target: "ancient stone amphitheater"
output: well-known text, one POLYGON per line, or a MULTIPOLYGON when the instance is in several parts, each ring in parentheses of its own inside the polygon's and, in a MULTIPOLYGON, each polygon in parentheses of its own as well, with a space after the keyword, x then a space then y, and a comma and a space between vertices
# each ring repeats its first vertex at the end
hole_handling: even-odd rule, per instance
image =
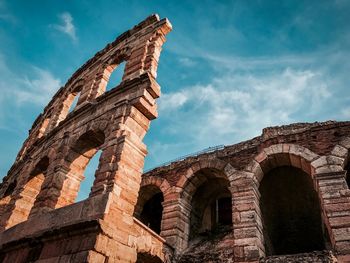
POLYGON ((171 26, 168 20, 152 15, 105 47, 81 67, 56 94, 35 122, 13 165, 0 186, 0 261, 12 263, 33 262, 260 262, 350 262, 350 202, 348 153, 350 148, 350 122, 303 123, 264 129, 261 136, 238 144, 212 149, 171 163, 142 174, 147 149, 142 141, 152 119, 157 117, 156 99, 160 96, 160 88, 155 79, 161 47, 171 26), (102 152, 89 197, 83 201, 75 202, 86 166, 98 150, 102 152), (126 64, 121 83, 110 91, 105 91, 110 74, 124 60, 126 64), (75 97, 79 99, 73 111, 69 109, 75 97))

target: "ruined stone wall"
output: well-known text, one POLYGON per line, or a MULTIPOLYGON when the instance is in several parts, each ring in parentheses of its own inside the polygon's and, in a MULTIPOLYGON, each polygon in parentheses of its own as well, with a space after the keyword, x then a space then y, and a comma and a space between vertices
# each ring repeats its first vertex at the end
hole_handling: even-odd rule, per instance
MULTIPOLYGON (((328 256, 300 255, 299 259, 304 257, 310 262, 348 262, 350 258, 350 190, 346 182, 348 157, 348 152, 350 145, 350 122, 329 122, 321 123, 304 123, 264 129, 262 135, 253 139, 235 145, 225 146, 224 149, 187 158, 169 165, 156 168, 144 174, 142 178, 141 189, 149 185, 157 185, 164 195, 161 235, 170 244, 175 248, 180 262, 253 262, 265 259, 267 242, 264 238, 264 223, 262 218, 259 185, 264 176, 277 167, 294 167, 300 169, 310 177, 314 188, 318 195, 324 227, 324 236, 329 236, 326 248, 336 254, 330 261, 328 256), (218 240, 213 239, 200 243, 193 244, 189 237, 191 225, 192 198, 197 189, 212 177, 219 179, 224 177, 229 183, 232 196, 232 230, 218 240)), ((268 258, 264 262, 283 262, 284 257, 268 258)), ((288 256, 290 262, 298 261, 298 257, 288 256)))
POLYGON ((7 262, 113 262, 136 262, 137 251, 147 252, 164 259, 163 247, 164 240, 151 232, 147 232, 140 224, 134 223, 133 212, 137 199, 145 157, 147 150, 142 141, 148 129, 151 120, 157 117, 156 99, 160 96, 160 88, 155 79, 158 62, 165 35, 172 29, 169 21, 152 15, 105 47, 73 74, 66 84, 57 92, 41 114, 36 120, 13 165, 0 186, 0 262, 7 262), (97 151, 102 151, 89 199, 76 203, 75 201, 87 164, 97 151), (125 60, 126 64, 121 83, 106 93, 106 86, 112 72, 125 60), (78 101, 74 109, 70 109, 76 97, 78 101), (142 240, 147 240, 146 245, 140 245, 142 240))
MULTIPOLYGON (((156 168, 142 175, 146 147, 142 141, 152 119, 157 118, 156 101, 160 94, 160 88, 155 80, 158 61, 162 45, 172 25, 166 20, 153 15, 119 37, 82 66, 57 93, 35 122, 14 163, 0 187, 0 262, 239 262, 350 262, 350 191, 346 179, 347 175, 350 143, 350 122, 302 123, 264 129, 261 136, 212 152, 190 157, 166 166, 156 168), (309 192, 303 192, 307 198, 312 197, 321 223, 317 226, 321 233, 320 241, 324 247, 315 252, 309 250, 290 255, 276 255, 269 229, 271 225, 266 222, 263 185, 267 178, 274 178, 274 171, 279 168, 294 170, 308 182, 309 192), (98 150, 102 152, 89 198, 80 202, 74 202, 87 165, 98 150), (122 61, 126 62, 122 82, 112 90, 105 92, 110 75, 122 61), (80 97, 76 106, 71 112, 70 107, 76 97, 80 97), (148 218, 152 213, 160 218, 148 218)), ((264 189, 272 193, 276 190, 273 185, 264 189)), ((294 222, 287 222, 292 231, 294 222)))

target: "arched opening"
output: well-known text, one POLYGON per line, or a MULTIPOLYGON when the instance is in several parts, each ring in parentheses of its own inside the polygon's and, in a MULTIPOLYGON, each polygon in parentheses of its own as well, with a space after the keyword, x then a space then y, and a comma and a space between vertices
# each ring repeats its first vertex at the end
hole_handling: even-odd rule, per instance
POLYGON ((14 181, 10 183, 6 189, 5 193, 3 194, 3 198, 7 197, 11 195, 12 195, 13 192, 17 185, 17 181, 15 179, 14 181))
POLYGON ((134 216, 151 229, 159 235, 161 231, 161 225, 163 209, 163 205, 162 204, 164 200, 163 194, 160 189, 156 186, 152 185, 148 185, 140 188, 138 200, 137 204, 135 208, 134 216))
MULTIPOLYGON (((95 132, 90 130, 79 137, 79 138, 71 148, 71 150, 66 159, 69 165, 69 175, 67 180, 64 184, 62 191, 63 198, 67 201, 68 204, 73 203, 76 201, 80 187, 81 182, 85 179, 84 173, 89 163, 100 149, 104 142, 105 136, 103 132, 99 131, 95 132)), ((95 167, 98 167, 98 160, 99 156, 96 156, 95 165, 92 165, 90 170, 95 170, 95 167)), ((88 183, 94 180, 94 176, 90 176, 88 183)), ((79 199, 86 197, 82 195, 79 199)), ((91 171, 91 175, 93 172, 91 171)), ((84 186, 85 192, 86 190, 84 186)))
POLYGON ((105 91, 108 91, 113 89, 117 86, 122 82, 122 78, 124 74, 125 64, 126 64, 124 60, 122 63, 109 65, 105 70, 103 74, 102 85, 104 87, 105 91))
POLYGON ((276 255, 302 253, 325 249, 325 241, 319 201, 317 193, 314 189, 311 177, 301 169, 288 166, 282 166, 273 169, 263 176, 259 189, 261 194, 260 205, 263 223, 266 255, 276 255))
POLYGON ((11 195, 12 195, 17 185, 17 181, 15 180, 9 184, 6 189, 1 199, 0 200, 0 215, 4 215, 5 211, 6 213, 7 206, 9 203, 11 199, 11 195))
POLYGON ((73 97, 71 98, 69 99, 72 100, 71 105, 69 107, 68 113, 71 113, 76 107, 80 96, 80 92, 76 93, 71 93, 69 96, 73 97), (73 101, 72 99, 73 98, 73 101))
POLYGON ((190 225, 189 240, 192 240, 199 236, 215 236, 215 235, 227 232, 231 232, 232 228, 232 198, 231 193, 229 190, 229 181, 224 178, 210 177, 210 170, 201 171, 202 175, 208 178, 198 187, 193 196, 191 203, 190 225))
POLYGON ((68 94, 63 103, 61 111, 59 115, 57 125, 66 118, 69 113, 73 112, 77 105, 80 95, 82 88, 82 87, 83 86, 79 85, 76 87, 68 94))
POLYGON ((99 150, 90 160, 87 165, 84 171, 84 180, 81 182, 80 187, 76 201, 78 202, 85 199, 89 197, 89 194, 93 185, 94 179, 95 179, 94 175, 99 165, 99 160, 103 150, 99 150))
POLYGON ((152 254, 146 253, 138 253, 137 255, 137 259, 136 263, 161 263, 163 262, 159 257, 151 255, 152 254))
POLYGON ((38 195, 40 191, 45 178, 45 174, 49 165, 49 159, 48 157, 44 157, 38 162, 30 174, 29 178, 21 194, 20 205, 20 209, 22 205, 23 207, 26 212, 25 213, 25 219, 27 219, 29 215, 29 213, 31 209, 34 205, 36 198, 38 195))
POLYGON ((43 157, 35 166, 30 173, 26 183, 21 190, 20 194, 15 199, 11 201, 14 206, 13 209, 14 212, 11 215, 8 221, 8 227, 10 227, 26 220, 27 220, 33 207, 37 197, 41 190, 49 164, 49 157, 43 157))
POLYGON ((39 130, 38 131, 38 136, 36 137, 40 138, 43 137, 46 132, 49 125, 50 119, 50 117, 46 117, 43 121, 39 130))

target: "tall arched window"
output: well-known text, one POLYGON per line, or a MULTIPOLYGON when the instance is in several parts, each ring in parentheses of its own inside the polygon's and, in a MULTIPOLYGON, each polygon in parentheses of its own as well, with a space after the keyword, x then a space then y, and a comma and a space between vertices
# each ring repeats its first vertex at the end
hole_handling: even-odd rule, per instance
POLYGON ((49 125, 50 119, 50 117, 46 117, 42 122, 41 126, 38 132, 38 136, 36 137, 41 138, 47 131, 47 129, 49 125))
POLYGON ((17 181, 15 180, 9 184, 6 189, 3 195, 0 200, 0 215, 2 215, 6 212, 7 206, 11 199, 11 196, 15 189, 17 185, 17 181))
POLYGON ((20 201, 28 207, 30 207, 26 214, 26 219, 28 218, 30 210, 34 205, 36 198, 38 195, 40 191, 45 178, 45 175, 49 165, 49 158, 47 157, 43 157, 36 165, 30 174, 29 178, 21 194, 22 198, 22 199, 18 200, 20 201))
POLYGON ((106 68, 104 76, 105 75, 104 79, 107 78, 106 83, 107 81, 106 87, 106 91, 112 90, 122 82, 122 78, 124 73, 125 65, 126 64, 125 61, 117 65, 113 65, 106 68))
POLYGON ((152 185, 142 186, 139 192, 138 202, 135 208, 134 216, 151 229, 159 235, 161 231, 161 224, 163 209, 162 203, 164 200, 163 194, 160 189, 156 186, 152 185))
POLYGON ((69 113, 73 112, 77 105, 80 95, 82 89, 82 85, 78 85, 67 95, 63 102, 63 105, 60 106, 63 108, 61 108, 56 125, 57 125, 66 118, 69 113))
POLYGON ((214 235, 218 233, 232 230, 232 199, 231 194, 228 188, 229 184, 228 180, 221 178, 212 178, 208 177, 197 189, 193 196, 191 204, 190 227, 189 241, 199 236, 214 235))
POLYGON ((317 193, 314 189, 312 181, 310 176, 300 169, 289 166, 284 166, 273 169, 265 175, 262 180, 259 188, 261 193, 260 206, 262 212, 263 220, 265 245, 267 255, 274 255, 291 254, 309 252, 316 250, 323 250, 325 247, 325 239, 323 235, 321 214, 319 201, 317 193))
POLYGON ((98 84, 97 96, 101 96, 104 92, 109 91, 113 89, 121 83, 124 73, 125 65, 125 61, 120 61, 122 62, 117 61, 119 62, 112 62, 107 66, 104 69, 101 75, 96 80, 98 84))
POLYGON ((44 181, 46 172, 48 168, 49 164, 49 157, 43 157, 35 166, 29 175, 25 184, 21 190, 20 194, 12 201, 14 206, 13 212, 8 220, 8 227, 15 225, 28 219, 30 212, 33 207, 37 197, 41 190, 42 185, 44 181))
MULTIPOLYGON (((100 149, 105 139, 105 134, 101 131, 94 131, 90 130, 79 137, 72 147, 70 152, 66 158, 69 165, 69 175, 67 180, 64 184, 62 191, 63 191, 63 195, 69 204, 75 202, 80 188, 80 184, 83 179, 84 181, 84 173, 87 166, 90 161, 100 149)), ((91 177, 91 174, 88 175, 91 177)))
POLYGON ((6 197, 10 196, 13 192, 17 185, 17 181, 15 180, 9 184, 6 189, 4 195, 3 193, 3 198, 6 197))
POLYGON ((84 179, 81 183, 80 187, 76 201, 80 201, 85 199, 89 197, 89 194, 95 178, 94 175, 97 169, 98 169, 100 156, 101 156, 102 150, 99 150, 89 161, 84 171, 84 179))

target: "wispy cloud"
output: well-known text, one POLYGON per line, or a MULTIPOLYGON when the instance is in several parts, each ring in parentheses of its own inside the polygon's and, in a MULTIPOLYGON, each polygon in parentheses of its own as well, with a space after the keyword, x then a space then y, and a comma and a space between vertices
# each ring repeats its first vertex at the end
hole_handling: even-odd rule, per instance
POLYGON ((19 107, 24 104, 29 103, 40 106, 44 106, 50 99, 54 93, 59 88, 61 81, 53 76, 51 72, 31 65, 27 66, 27 75, 20 75, 16 72, 10 69, 6 63, 4 56, 0 54, 0 86, 2 91, 1 102, 1 107, 7 107, 9 103, 4 103, 8 100, 15 103, 15 105, 19 107))
POLYGON ((45 105, 51 98, 55 91, 57 91, 60 85, 60 80, 54 77, 49 71, 33 66, 32 69, 32 76, 28 77, 29 76, 24 76, 18 80, 18 86, 22 86, 22 89, 14 89, 13 92, 15 94, 17 103, 20 104, 27 102, 34 103, 40 105, 45 105))
POLYGON ((321 74, 308 70, 297 70, 290 68, 286 68, 282 71, 276 71, 269 74, 259 75, 237 73, 224 75, 216 78, 206 85, 195 85, 173 93, 165 94, 160 99, 160 117, 169 119, 169 126, 164 130, 166 133, 187 138, 199 149, 212 145, 237 141, 258 135, 264 127, 298 121, 298 113, 303 112, 311 115, 316 113, 326 103, 331 94, 330 90, 321 74))
POLYGON ((61 23, 53 25, 53 28, 65 34, 67 34, 75 43, 78 39, 76 33, 76 29, 73 23, 73 19, 72 15, 68 12, 65 12, 61 14, 60 13, 59 18, 61 23))
MULTIPOLYGON (((220 76, 215 77, 206 84, 189 86, 174 92, 162 94, 159 100, 159 120, 162 124, 160 137, 174 138, 165 142, 161 140, 148 142, 149 156, 155 163, 159 163, 212 146, 223 144, 227 145, 239 142, 261 134, 262 129, 266 127, 310 120, 315 121, 325 120, 317 117, 321 111, 328 108, 334 101, 332 89, 328 84, 327 76, 316 70, 287 67, 285 68, 257 74, 252 72, 227 71, 220 76)), ((348 117, 350 113, 348 108, 341 113, 343 117, 348 117)))
POLYGON ((167 111, 176 109, 180 107, 186 103, 189 98, 189 97, 187 93, 187 92, 181 91, 171 94, 163 94, 162 97, 160 106, 162 111, 167 111))
POLYGON ((196 65, 196 62, 194 60, 187 57, 183 57, 179 58, 179 60, 180 64, 186 67, 192 67, 196 65))

